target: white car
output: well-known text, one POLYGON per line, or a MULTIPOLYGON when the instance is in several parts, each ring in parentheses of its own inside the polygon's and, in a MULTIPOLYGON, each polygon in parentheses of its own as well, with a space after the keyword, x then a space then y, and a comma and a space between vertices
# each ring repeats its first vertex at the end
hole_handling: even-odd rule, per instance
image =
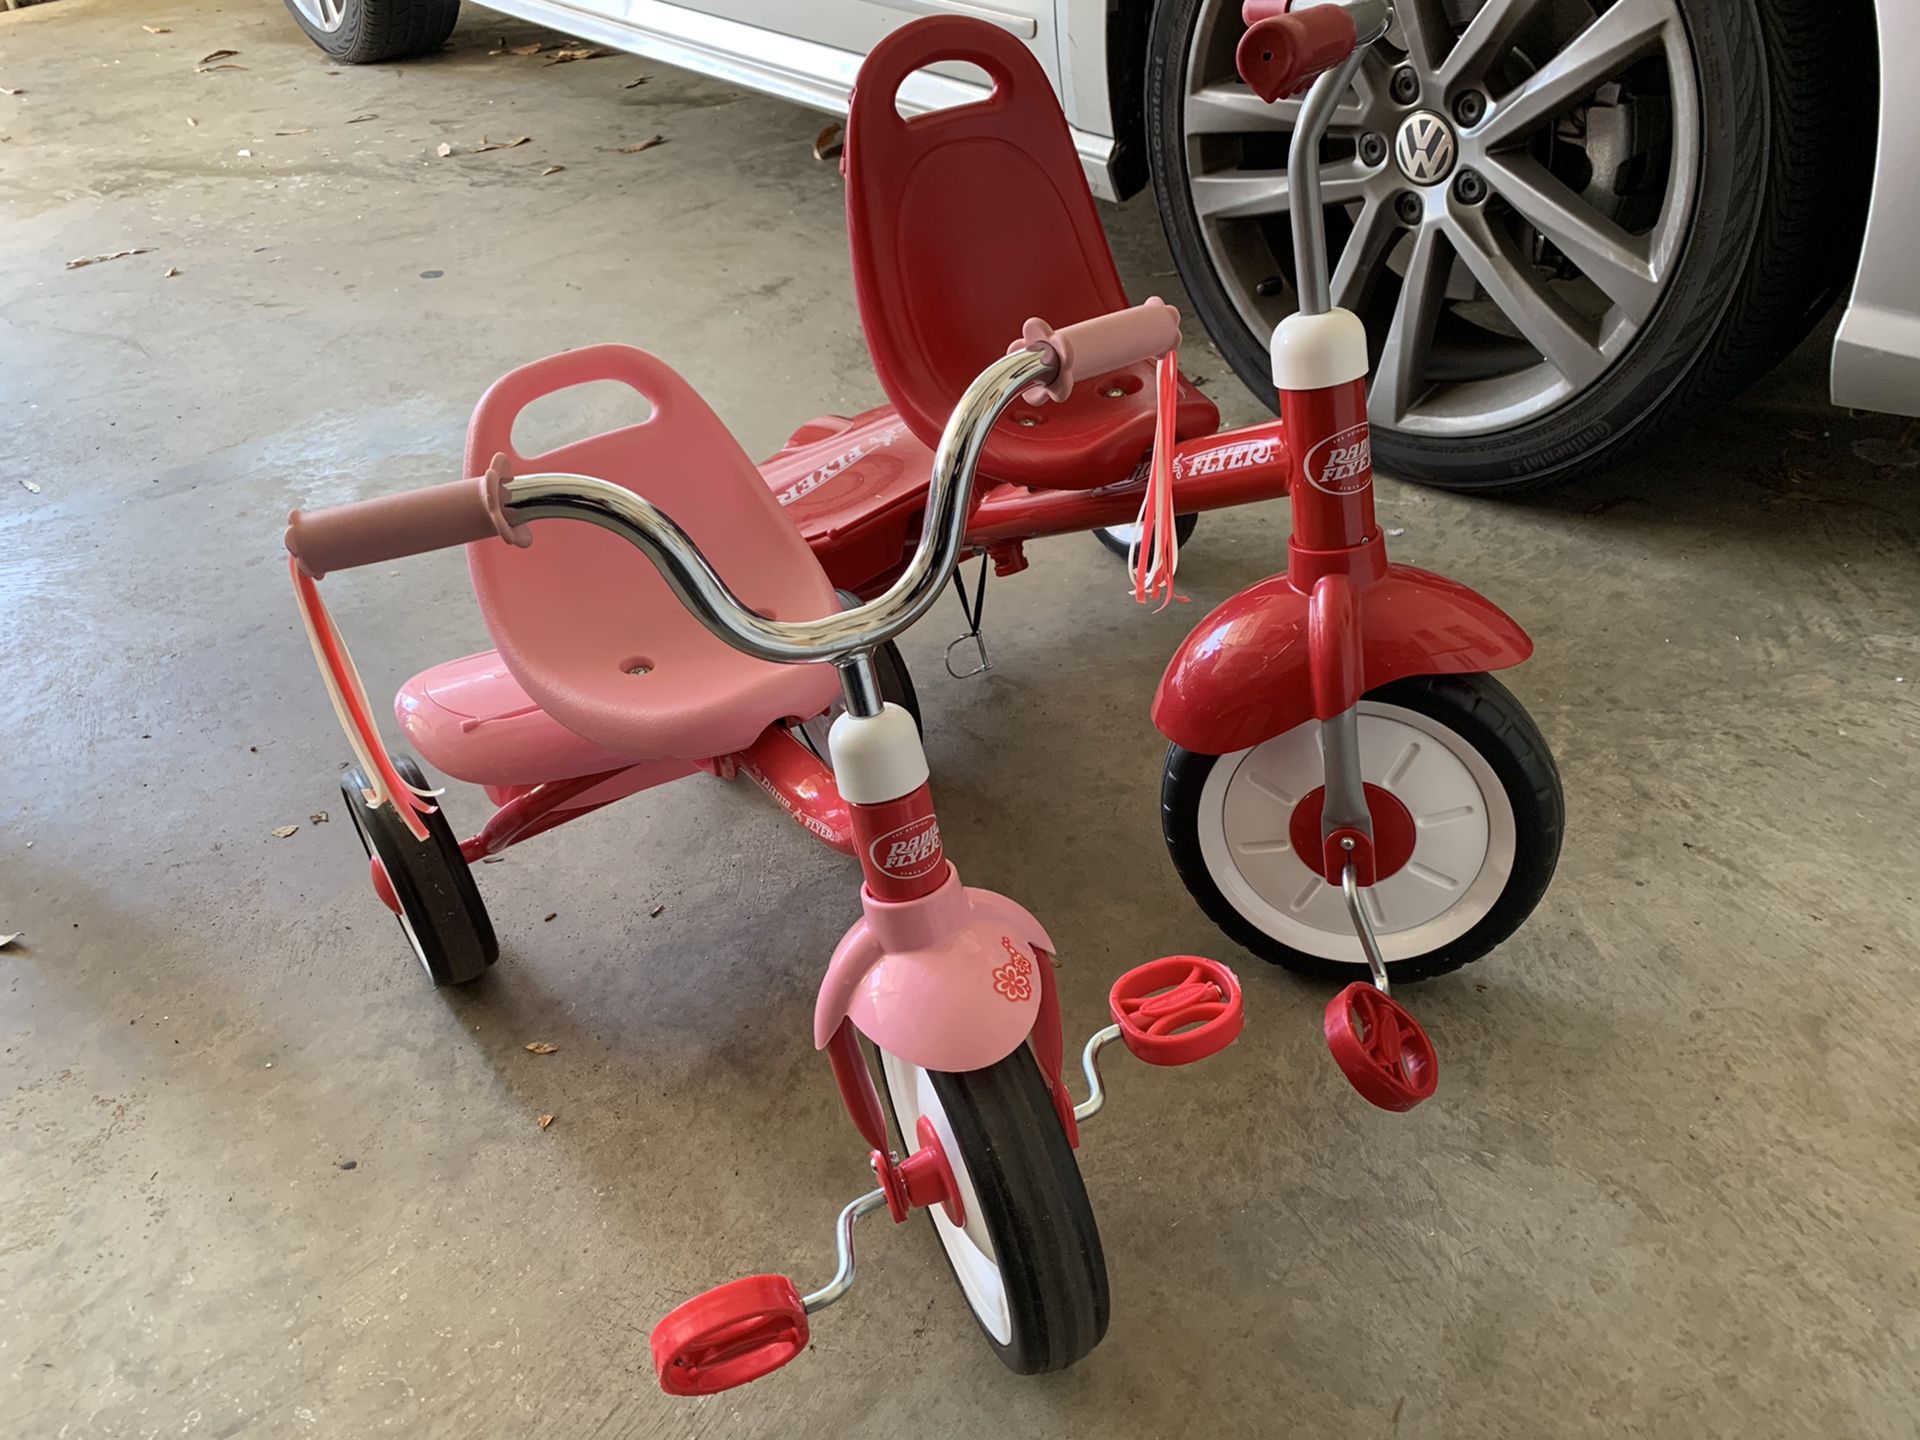
MULTIPOLYGON (((1362 316, 1378 364, 1370 401, 1380 467, 1397 476, 1464 491, 1514 489, 1610 462, 1668 417, 1747 384, 1798 344, 1851 282, 1832 360, 1837 404, 1920 414, 1920 267, 1908 247, 1920 229, 1920 188, 1903 179, 1920 153, 1920 128, 1885 79, 1920 68, 1920 2, 1875 0, 1405 0, 1335 121, 1324 188, 1338 302, 1362 316)), ((925 13, 972 15, 1020 36, 1051 75, 1095 194, 1119 200, 1150 183, 1177 266, 1205 326, 1245 383, 1271 401, 1266 339, 1293 302, 1284 153, 1298 104, 1261 105, 1234 74, 1239 0, 486 0, 487 8, 818 108, 843 113, 863 55, 889 30, 925 13)), ((308 36, 339 61, 379 61, 440 46, 454 25, 460 0, 285 0, 308 36)), ((930 108, 978 96, 964 80, 924 72, 901 92, 906 106, 930 108)))

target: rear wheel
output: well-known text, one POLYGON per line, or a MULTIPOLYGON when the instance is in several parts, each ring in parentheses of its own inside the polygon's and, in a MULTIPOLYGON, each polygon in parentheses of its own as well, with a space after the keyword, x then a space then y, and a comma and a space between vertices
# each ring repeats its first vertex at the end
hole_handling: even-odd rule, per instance
POLYGON ((449 37, 459 14, 459 0, 284 0, 290 12, 308 38, 332 58, 349 64, 366 64, 397 59, 438 49, 449 37))
POLYGON ((913 1137, 923 1115, 932 1121, 959 1184, 965 1224, 955 1226, 942 1206, 928 1210, 930 1221, 969 1307, 996 1354, 1017 1374, 1062 1370, 1082 1358, 1100 1342, 1109 1321, 1109 1290, 1099 1232, 1070 1146, 1032 1052, 1024 1046, 990 1067, 963 1073, 929 1072, 881 1051, 882 1080, 900 1136, 913 1137))
MULTIPOLYGON (((398 922, 420 964, 435 985, 461 985, 481 976, 498 959, 499 944, 468 864, 441 808, 422 816, 428 834, 425 841, 416 840, 391 803, 370 809, 362 796, 370 782, 356 764, 345 768, 340 780, 345 809, 369 857, 380 862, 399 907, 398 922)), ((412 758, 396 754, 392 760, 403 781, 424 789, 427 782, 412 758)))
MULTIPOLYGON (((1102 546, 1123 559, 1129 558, 1135 545, 1139 542, 1143 528, 1138 522, 1095 529, 1092 533, 1102 546)), ((1190 513, 1176 516, 1175 536, 1179 545, 1187 544, 1197 528, 1198 514, 1190 513)))

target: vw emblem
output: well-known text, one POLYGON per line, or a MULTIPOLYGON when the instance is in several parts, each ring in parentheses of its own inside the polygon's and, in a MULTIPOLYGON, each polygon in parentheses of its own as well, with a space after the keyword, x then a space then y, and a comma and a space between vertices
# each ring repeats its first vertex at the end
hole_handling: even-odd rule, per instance
POLYGON ((1452 129, 1442 117, 1430 111, 1419 111, 1409 116, 1400 127, 1395 140, 1395 157, 1404 174, 1417 185, 1432 185, 1443 181, 1453 169, 1457 156, 1457 147, 1452 129))

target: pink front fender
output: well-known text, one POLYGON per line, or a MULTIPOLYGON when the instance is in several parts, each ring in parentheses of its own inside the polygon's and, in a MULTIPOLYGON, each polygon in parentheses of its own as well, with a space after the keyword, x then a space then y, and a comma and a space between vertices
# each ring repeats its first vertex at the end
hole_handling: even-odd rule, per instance
POLYGON ((968 1071, 998 1062, 1025 1042, 1041 1012, 1041 967, 1050 963, 1053 946, 1044 929, 1022 906, 993 892, 964 887, 950 866, 946 883, 922 900, 892 903, 877 900, 862 889, 863 918, 850 929, 832 957, 816 1004, 815 1047, 824 1049, 845 1017, 885 1051, 927 1070, 968 1071))
MULTIPOLYGON (((1256 745, 1315 717, 1315 668, 1310 654, 1310 599, 1281 574, 1234 595, 1201 621, 1173 657, 1156 693, 1152 712, 1155 725, 1175 744, 1203 754, 1226 754, 1256 745)), ((1377 581, 1353 591, 1360 648, 1360 691, 1412 676, 1490 671, 1517 665, 1532 653, 1531 640, 1514 620, 1470 588, 1427 571, 1395 563, 1377 581)), ((1346 685, 1322 685, 1329 695, 1346 685)))

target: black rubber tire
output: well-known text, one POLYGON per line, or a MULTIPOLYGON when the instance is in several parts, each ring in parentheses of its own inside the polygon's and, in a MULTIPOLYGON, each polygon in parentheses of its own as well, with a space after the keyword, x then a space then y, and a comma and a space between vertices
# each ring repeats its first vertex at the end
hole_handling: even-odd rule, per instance
MULTIPOLYGON (((368 854, 380 860, 405 914, 400 925, 423 968, 435 985, 463 985, 481 976, 497 960, 500 947, 468 864, 441 808, 423 817, 429 835, 424 842, 415 840, 391 804, 369 810, 361 795, 368 782, 357 765, 347 766, 340 781, 347 814, 368 854)), ((425 777, 410 756, 393 756, 396 771, 410 784, 425 788, 425 777)))
POLYGON ((391 61, 437 50, 446 42, 459 16, 459 0, 342 0, 343 23, 331 33, 314 26, 289 0, 284 0, 295 21, 311 41, 333 59, 350 65, 391 61))
MULTIPOLYGON (((1132 547, 1128 544, 1118 541, 1108 529, 1094 529, 1090 532, 1103 547, 1123 560, 1127 558, 1132 547)), ((1183 546, 1189 542, 1197 527, 1198 513, 1188 513, 1175 516, 1175 535, 1177 543, 1183 546)))
MULTIPOLYGON (((1514 932, 1544 896, 1556 867, 1564 828, 1564 800, 1558 772, 1545 739, 1518 700, 1490 674, 1406 678, 1368 692, 1366 699, 1402 707, 1435 719, 1466 740, 1491 766, 1512 805, 1516 828, 1516 860, 1506 888, 1481 920, 1457 939, 1433 951, 1388 963, 1393 982, 1416 981, 1447 973, 1482 957, 1514 932)), ((1302 975, 1343 983, 1366 978, 1366 967, 1313 955, 1280 943, 1244 917, 1221 892, 1206 864, 1199 842, 1199 809, 1206 781, 1219 757, 1188 751, 1176 745, 1169 748, 1161 794, 1162 833, 1178 875, 1206 914, 1234 941, 1261 958, 1302 975)))
POLYGON ((924 726, 919 699, 909 669, 895 642, 888 641, 875 651, 874 662, 880 693, 883 700, 900 705, 912 716, 917 729, 924 737, 924 726))
MULTIPOLYGON (((1025 1046, 985 1069, 960 1073, 928 1072, 973 1183, 1006 1289, 1011 1327, 1005 1346, 982 1326, 982 1335, 1007 1368, 1021 1375, 1063 1370, 1089 1354, 1107 1333, 1111 1294, 1098 1230, 1076 1161, 1032 1052, 1025 1046)), ((898 1133, 899 1119, 883 1063, 881 1089, 898 1133)), ((917 1138, 902 1136, 903 1155, 918 1147, 917 1138)))
MULTIPOLYGON (((1776 363, 1806 335, 1850 274, 1857 257, 1870 175, 1873 123, 1860 124, 1862 77, 1871 73, 1871 9, 1859 0, 1680 0, 1692 44, 1701 99, 1703 155, 1693 226, 1677 272, 1652 321, 1599 380, 1549 413, 1504 431, 1444 440, 1373 426, 1374 462, 1386 475, 1447 489, 1484 493, 1517 491, 1612 464, 1667 421, 1738 390, 1776 363)), ((1264 402, 1273 406, 1268 335, 1254 335, 1238 314, 1207 258, 1188 193, 1179 121, 1187 50, 1200 7, 1232 0, 1158 0, 1151 23, 1145 84, 1147 137, 1156 203, 1177 267, 1203 325, 1243 381, 1264 402)))

